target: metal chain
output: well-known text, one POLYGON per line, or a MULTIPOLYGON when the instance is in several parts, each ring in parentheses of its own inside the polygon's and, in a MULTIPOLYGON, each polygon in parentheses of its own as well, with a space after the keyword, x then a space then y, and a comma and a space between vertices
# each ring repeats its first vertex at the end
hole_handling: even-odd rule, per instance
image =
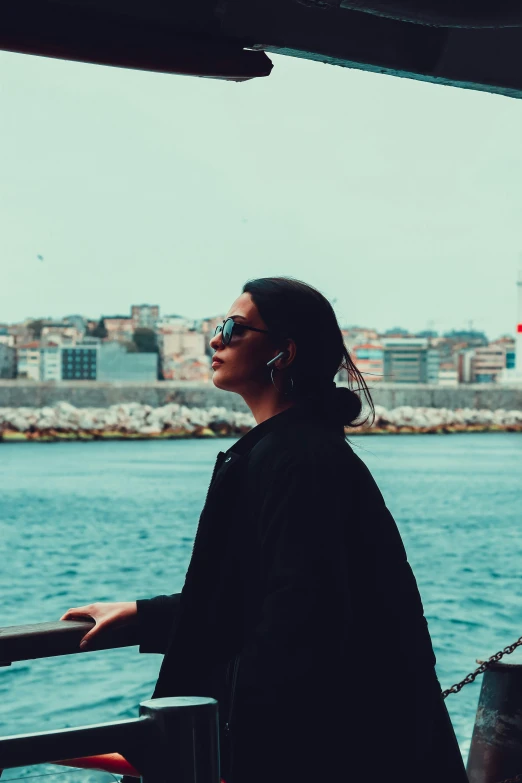
MULTIPOLYGON (((476 677, 485 672, 492 664, 497 662, 505 655, 511 654, 516 648, 522 645, 522 635, 517 641, 491 656, 488 660, 484 662, 474 671, 467 675, 464 679, 442 692, 443 699, 452 694, 457 693, 466 685, 474 681, 476 677)), ((501 781, 498 783, 522 783, 522 772, 514 777, 508 778, 501 781)))
POLYGON ((449 694, 457 693, 466 685, 474 681, 478 675, 483 673, 494 663, 499 661, 505 654, 510 654, 518 647, 522 645, 522 635, 517 641, 491 656, 488 660, 484 662, 473 672, 469 674, 461 681, 441 693, 444 700, 449 694))

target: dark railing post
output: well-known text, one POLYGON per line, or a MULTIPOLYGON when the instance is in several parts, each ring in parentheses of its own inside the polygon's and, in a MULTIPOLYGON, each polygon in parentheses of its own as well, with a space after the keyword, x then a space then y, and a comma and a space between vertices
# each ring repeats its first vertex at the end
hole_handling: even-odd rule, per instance
POLYGON ((515 663, 503 663, 499 662, 494 664, 484 673, 467 765, 467 772, 470 783, 493 783, 522 773, 522 665, 515 663))
POLYGON ((210 698, 182 696, 149 700, 140 704, 140 717, 149 719, 148 738, 149 743, 137 757, 130 750, 125 757, 141 772, 143 783, 220 783, 219 731, 218 722, 218 702, 210 698))
POLYGON ((120 753, 140 772, 143 783, 220 783, 219 733, 218 726, 218 702, 211 698, 183 696, 149 700, 140 704, 140 717, 124 721, 7 737, 0 737, 0 769, 76 759, 108 753, 120 753))

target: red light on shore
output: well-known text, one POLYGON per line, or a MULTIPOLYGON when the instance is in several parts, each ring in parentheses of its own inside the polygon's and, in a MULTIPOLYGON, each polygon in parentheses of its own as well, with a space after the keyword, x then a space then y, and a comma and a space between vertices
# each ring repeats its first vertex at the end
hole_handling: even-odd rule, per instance
POLYGON ((522 333, 522 323, 519 323, 517 326, 517 333, 522 333))

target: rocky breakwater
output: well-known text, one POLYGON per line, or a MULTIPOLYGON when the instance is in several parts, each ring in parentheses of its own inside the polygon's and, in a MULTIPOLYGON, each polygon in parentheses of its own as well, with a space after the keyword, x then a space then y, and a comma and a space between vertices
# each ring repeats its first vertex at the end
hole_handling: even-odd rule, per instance
MULTIPOLYGON (((0 408, 0 438, 1 442, 24 441, 50 442, 67 440, 140 439, 161 439, 197 437, 239 437, 256 425, 251 413, 232 411, 224 407, 196 408, 174 403, 156 408, 138 403, 126 403, 103 408, 77 408, 65 401, 52 407, 32 408, 0 408)), ((389 410, 377 405, 374 425, 357 428, 346 428, 346 432, 352 434, 425 433, 447 433, 477 431, 522 431, 522 410, 507 410, 419 408, 404 406, 389 410)))

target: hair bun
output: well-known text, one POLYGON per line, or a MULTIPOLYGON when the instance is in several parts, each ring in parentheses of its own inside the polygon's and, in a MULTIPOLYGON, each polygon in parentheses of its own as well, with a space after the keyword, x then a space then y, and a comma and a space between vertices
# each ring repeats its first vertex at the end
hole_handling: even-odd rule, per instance
POLYGON ((331 396, 333 404, 332 416, 340 423, 346 426, 352 425, 360 415, 362 410, 362 403, 360 397, 353 391, 346 387, 341 386, 334 389, 331 396))
POLYGON ((347 387, 341 386, 336 386, 335 381, 329 381, 328 384, 322 384, 308 391, 308 398, 311 399, 322 408, 323 406, 326 417, 344 426, 352 426, 362 412, 362 402, 358 395, 353 391, 347 387))

